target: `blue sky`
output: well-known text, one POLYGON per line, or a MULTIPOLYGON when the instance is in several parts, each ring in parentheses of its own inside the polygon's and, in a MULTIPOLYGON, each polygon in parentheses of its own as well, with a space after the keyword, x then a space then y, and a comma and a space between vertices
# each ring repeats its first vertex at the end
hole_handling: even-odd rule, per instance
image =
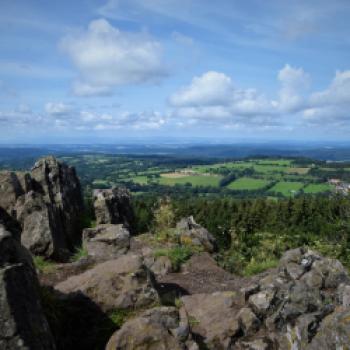
POLYGON ((203 137, 236 141, 251 140, 348 140, 350 128, 350 2, 346 0, 311 0, 305 1, 263 0, 107 0, 57 1, 33 0, 0 0, 0 143, 115 142, 129 138, 166 137, 203 137))

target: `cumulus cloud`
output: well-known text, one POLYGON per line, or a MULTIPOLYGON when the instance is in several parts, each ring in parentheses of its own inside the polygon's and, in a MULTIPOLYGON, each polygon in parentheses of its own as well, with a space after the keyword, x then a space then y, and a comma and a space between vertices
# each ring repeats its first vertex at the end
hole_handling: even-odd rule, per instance
POLYGON ((63 51, 67 53, 79 72, 79 78, 73 86, 74 93, 78 95, 98 95, 107 94, 111 92, 115 86, 129 84, 135 84, 156 81, 165 75, 165 68, 162 59, 162 49, 161 44, 145 32, 124 32, 114 27, 106 19, 99 19, 91 22, 86 30, 77 33, 73 33, 63 38, 60 45, 63 51))
POLYGON ((279 106, 281 111, 290 112, 294 112, 300 110, 304 107, 306 102, 303 94, 308 88, 310 84, 310 78, 308 74, 304 72, 303 68, 294 68, 287 64, 284 68, 279 71, 278 75, 278 79, 281 84, 281 88, 279 92, 279 106))
POLYGON ((342 71, 337 71, 335 76, 328 89, 324 90, 325 91, 316 92, 312 94, 310 99, 312 104, 317 106, 328 105, 347 105, 349 108, 350 102, 350 70, 342 71))
POLYGON ((320 126, 330 123, 337 125, 347 125, 350 119, 350 71, 337 72, 333 80, 326 90, 310 93, 311 77, 301 68, 293 67, 287 64, 276 74, 280 86, 275 98, 269 98, 254 89, 241 89, 235 85, 232 78, 221 72, 209 71, 198 77, 194 77, 188 85, 181 88, 169 98, 169 103, 173 108, 172 117, 185 119, 179 124, 184 125, 204 122, 210 125, 232 126, 245 125, 250 125, 273 127, 299 120, 300 124, 311 124, 320 126))
POLYGON ((198 77, 194 77, 189 85, 182 88, 171 96, 169 100, 170 104, 175 108, 174 114, 183 117, 193 119, 200 119, 208 121, 218 119, 230 121, 243 119, 248 116, 252 118, 264 115, 269 115, 273 113, 276 108, 276 103, 267 99, 264 95, 259 93, 254 89, 241 89, 235 86, 235 85, 230 77, 221 72, 209 71, 198 77))

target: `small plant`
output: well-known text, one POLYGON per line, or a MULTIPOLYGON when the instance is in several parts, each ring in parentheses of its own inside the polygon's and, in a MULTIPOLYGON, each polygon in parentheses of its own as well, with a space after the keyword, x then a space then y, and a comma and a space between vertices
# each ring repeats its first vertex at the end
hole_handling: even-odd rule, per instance
POLYGON ((54 271, 56 267, 54 263, 54 262, 45 259, 41 256, 34 256, 33 259, 34 265, 37 270, 42 273, 48 273, 54 271))
POLYGON ((167 256, 170 260, 172 264, 172 267, 174 271, 179 271, 182 264, 186 262, 193 254, 194 252, 190 247, 180 246, 175 246, 177 247, 166 249, 159 249, 155 251, 154 256, 156 257, 163 256, 167 256))
POLYGON ((195 317, 191 316, 189 316, 188 321, 189 321, 189 325, 192 327, 198 325, 200 323, 195 317))
POLYGON ((73 256, 72 255, 71 262, 75 262, 80 260, 81 258, 86 257, 88 256, 88 252, 85 247, 82 247, 78 248, 73 256))
POLYGON ((174 303, 176 308, 178 308, 178 309, 182 307, 183 303, 181 299, 179 298, 175 298, 175 299, 174 303))
POLYGON ((119 328, 123 325, 126 320, 130 315, 130 311, 121 309, 117 309, 108 314, 109 319, 110 319, 117 328, 119 328))
POLYGON ((271 259, 263 261, 255 261, 253 258, 245 267, 243 271, 243 275, 246 276, 251 276, 262 272, 271 268, 273 268, 277 266, 279 261, 275 259, 271 259))

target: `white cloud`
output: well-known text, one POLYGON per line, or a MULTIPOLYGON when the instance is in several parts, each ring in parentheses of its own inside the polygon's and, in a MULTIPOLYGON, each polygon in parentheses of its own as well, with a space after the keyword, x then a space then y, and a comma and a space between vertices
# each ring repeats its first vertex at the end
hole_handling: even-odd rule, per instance
POLYGON ((61 116, 69 114, 72 110, 71 106, 68 105, 61 102, 47 102, 45 106, 45 112, 50 115, 55 116, 61 116))
POLYGON ((320 92, 317 92, 311 95, 311 103, 317 105, 333 105, 337 104, 348 105, 350 108, 350 70, 341 72, 337 71, 335 76, 333 80, 328 89, 320 92))
POLYGON ((208 122, 219 119, 231 122, 234 120, 241 120, 247 117, 251 118, 255 118, 259 116, 266 116, 275 113, 277 109, 276 102, 268 100, 264 95, 260 94, 254 89, 241 89, 236 87, 233 83, 232 79, 223 73, 210 71, 198 77, 194 77, 189 85, 182 88, 171 96, 169 100, 170 104, 175 108, 174 115, 186 118, 206 120, 208 122))
POLYGON ((115 86, 127 84, 136 84, 155 81, 164 76, 165 72, 164 66, 162 60, 162 48, 160 44, 148 34, 144 32, 130 33, 132 32, 123 32, 112 26, 109 22, 104 19, 93 20, 89 25, 88 29, 79 33, 74 33, 62 39, 61 44, 62 49, 67 53, 78 70, 80 74, 79 79, 74 86, 74 92, 78 95, 99 95, 111 92, 115 86))
POLYGON ((279 71, 278 75, 278 79, 281 84, 281 88, 279 94, 279 106, 282 111, 288 112, 292 112, 297 111, 303 108, 305 103, 305 99, 303 94, 310 84, 310 78, 308 74, 306 74, 302 68, 294 68, 287 64, 279 71))

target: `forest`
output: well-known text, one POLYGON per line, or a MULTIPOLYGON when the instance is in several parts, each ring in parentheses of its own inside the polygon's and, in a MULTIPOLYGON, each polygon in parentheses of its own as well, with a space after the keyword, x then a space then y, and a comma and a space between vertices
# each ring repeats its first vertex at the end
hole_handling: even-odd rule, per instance
POLYGON ((155 213, 171 213, 172 222, 169 227, 182 217, 193 215, 196 221, 208 229, 215 237, 219 246, 219 252, 217 256, 219 263, 229 271, 240 274, 253 274, 275 265, 283 252, 289 249, 302 246, 307 246, 325 255, 335 257, 350 268, 350 197, 341 195, 325 196, 320 195, 274 200, 263 198, 236 200, 232 198, 205 198, 189 196, 161 199, 156 196, 135 197, 133 203, 136 218, 135 222, 136 232, 157 231, 155 213))

